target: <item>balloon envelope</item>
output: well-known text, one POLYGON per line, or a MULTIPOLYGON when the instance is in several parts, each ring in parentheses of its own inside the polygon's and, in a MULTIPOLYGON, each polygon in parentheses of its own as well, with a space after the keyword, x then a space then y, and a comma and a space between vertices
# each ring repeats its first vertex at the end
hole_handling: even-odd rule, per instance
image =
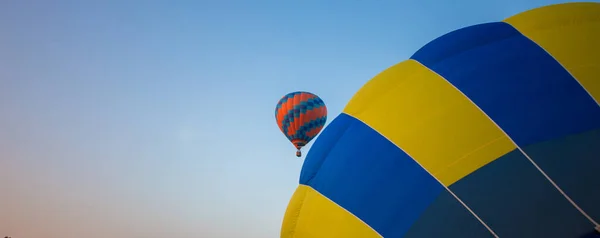
POLYGON ((281 131, 296 148, 298 150, 296 155, 300 158, 300 149, 310 142, 314 137, 320 133, 326 122, 327 118, 327 109, 322 99, 316 95, 308 92, 301 92, 299 91, 290 93, 281 98, 275 108, 275 116, 277 124, 281 131))
POLYGON ((432 41, 419 50, 409 59, 389 68, 372 79, 353 97, 344 110, 323 132, 312 147, 303 165, 299 186, 291 198, 282 224, 281 237, 307 238, 312 237, 343 238, 356 237, 555 237, 559 238, 593 236, 600 217, 600 71, 600 3, 569 3, 548 6, 528 11, 498 22, 475 25, 454 31, 432 41))

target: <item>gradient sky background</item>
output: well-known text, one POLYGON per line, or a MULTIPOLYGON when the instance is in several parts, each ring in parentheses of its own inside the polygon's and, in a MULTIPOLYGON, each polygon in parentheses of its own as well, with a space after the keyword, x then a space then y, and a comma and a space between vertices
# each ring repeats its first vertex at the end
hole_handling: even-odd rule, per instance
POLYGON ((292 1, 240 0, 172 1, 112 0, 100 1, 2 0, 0 7, 0 235, 16 238, 98 238, 103 237, 152 238, 166 237, 189 238, 260 238, 277 237, 287 204, 298 183, 302 160, 295 157, 295 150, 278 129, 274 117, 274 108, 279 98, 291 91, 306 90, 318 94, 327 103, 330 121, 337 116, 354 93, 371 78, 388 67, 405 59, 427 42, 447 32, 469 25, 500 20, 522 11, 560 1, 537 0, 385 1, 292 1))

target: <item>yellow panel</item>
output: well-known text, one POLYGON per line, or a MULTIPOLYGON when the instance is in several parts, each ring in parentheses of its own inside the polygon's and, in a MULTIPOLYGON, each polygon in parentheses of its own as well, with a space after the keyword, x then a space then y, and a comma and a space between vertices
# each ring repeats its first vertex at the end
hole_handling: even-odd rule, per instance
POLYGON ((598 103, 600 99, 600 3, 569 3, 567 4, 560 4, 532 10, 516 15, 505 20, 509 24, 513 26, 523 34, 538 44, 557 59, 582 85, 595 99, 598 103))
POLYGON ((319 238, 323 237, 332 238, 380 238, 381 236, 360 220, 310 187, 303 185, 299 185, 292 197, 285 214, 282 227, 281 234, 281 238, 319 238))
POLYGON ((468 99, 443 78, 414 60, 407 60, 390 68, 373 79, 349 102, 344 112, 355 117, 369 125, 404 150, 444 184, 448 186, 488 163, 517 148, 504 133, 468 99))

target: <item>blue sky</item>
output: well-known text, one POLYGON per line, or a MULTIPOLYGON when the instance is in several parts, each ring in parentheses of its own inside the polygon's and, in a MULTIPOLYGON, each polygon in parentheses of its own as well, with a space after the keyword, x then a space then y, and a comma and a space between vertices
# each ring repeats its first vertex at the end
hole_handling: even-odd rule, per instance
POLYGON ((278 237, 282 218, 290 197, 297 185, 302 159, 295 158, 295 150, 276 126, 273 110, 279 98, 291 91, 304 90, 318 94, 328 106, 330 122, 359 88, 382 70, 407 58, 424 44, 445 33, 469 25, 500 20, 526 10, 561 1, 530 0, 524 1, 471 0, 455 1, 273 1, 141 1, 57 1, 7 0, 0 2, 0 167, 3 171, 0 176, 0 235, 11 235, 15 238, 60 237, 115 237, 148 238, 169 236, 183 238, 278 237))

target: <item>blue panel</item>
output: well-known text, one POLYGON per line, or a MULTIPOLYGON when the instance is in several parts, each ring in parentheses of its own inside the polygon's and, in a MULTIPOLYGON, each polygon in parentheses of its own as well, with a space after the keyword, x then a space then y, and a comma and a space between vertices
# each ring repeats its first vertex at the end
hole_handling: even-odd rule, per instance
POLYGON ((586 234, 580 237, 577 238, 600 238, 600 232, 596 231, 591 231, 586 234))
POLYGON ((589 215, 596 219, 600 219, 600 129, 533 145, 523 148, 526 153, 533 159, 538 161, 538 165, 552 178, 554 182, 578 204, 589 215))
POLYGON ((304 161, 300 175, 300 184, 309 184, 319 170, 325 159, 327 154, 336 146, 345 146, 336 142, 345 134, 347 130, 352 124, 354 120, 349 119, 349 115, 341 114, 332 121, 328 126, 324 128, 320 135, 310 149, 304 161))
POLYGON ((419 50, 412 58, 420 62, 446 79, 464 93, 496 122, 518 145, 523 146, 600 127, 600 108, 593 99, 563 67, 539 46, 522 35, 511 26, 505 23, 489 23, 461 29, 441 37, 419 50))
MULTIPOLYGON (((411 59, 414 59, 427 66, 435 65, 438 63, 471 50, 478 50, 475 48, 487 45, 494 42, 512 37, 516 34, 520 34, 512 26, 506 27, 505 23, 486 23, 484 24, 473 25, 454 31, 450 32, 437 38, 430 42, 414 53, 411 59)), ((466 64, 456 70, 459 71, 464 71, 473 65, 466 64)), ((487 56, 486 59, 491 56, 487 56)))
POLYGON ((559 193, 527 159, 520 151, 515 150, 481 168, 450 186, 451 190, 458 196, 501 237, 535 237, 554 238, 579 237, 594 230, 594 226, 559 193))
POLYGON ((328 127, 319 138, 307 157, 302 173, 301 182, 312 187, 365 222, 379 233, 385 237, 402 237, 413 223, 444 189, 441 185, 412 159, 397 147, 371 128, 356 119, 345 114, 340 114, 328 127))
POLYGON ((430 237, 435 238, 479 238, 494 237, 470 212, 451 195, 448 191, 444 190, 436 200, 427 209, 406 234, 405 238, 426 238, 430 237))

